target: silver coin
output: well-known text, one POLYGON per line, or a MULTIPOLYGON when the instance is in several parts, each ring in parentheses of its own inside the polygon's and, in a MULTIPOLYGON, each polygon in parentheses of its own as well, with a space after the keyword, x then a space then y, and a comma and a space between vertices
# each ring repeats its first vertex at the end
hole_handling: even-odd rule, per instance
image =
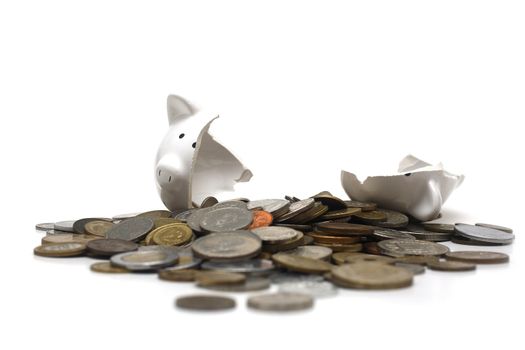
MULTIPOLYGON (((164 247, 167 248, 177 248, 177 252, 179 259, 175 265, 166 268, 166 270, 180 270, 194 268, 198 267, 202 263, 202 259, 194 256, 191 248, 171 247, 164 247)), ((139 248, 139 250, 146 250, 146 247, 149 247, 151 249, 154 247, 163 247, 161 246, 147 246, 139 248)))
POLYGON ((76 220, 70 220, 66 221, 62 221, 54 223, 54 229, 56 230, 74 233, 73 225, 76 220))
POLYGON ((281 216, 277 219, 277 222, 283 222, 288 220, 310 209, 314 206, 315 202, 316 201, 312 198, 308 198, 300 201, 291 203, 288 212, 281 216))
POLYGON ((513 242, 514 238, 514 234, 490 228, 479 226, 463 224, 456 224, 455 227, 456 233, 461 236, 470 239, 485 242, 492 243, 509 244, 513 242))
POLYGON ((148 271, 170 266, 176 264, 179 258, 177 253, 164 250, 138 250, 140 251, 128 252, 111 256, 111 263, 117 266, 123 267, 131 271, 148 271))
POLYGON ((258 275, 265 274, 269 273, 275 269, 274 263, 270 260, 264 259, 253 259, 249 260, 235 262, 221 262, 207 261, 202 264, 201 268, 205 270, 218 270, 230 272, 243 273, 254 275, 258 275))
POLYGON ((306 294, 316 298, 319 297, 327 297, 336 295, 338 291, 336 287, 332 283, 325 281, 303 281, 299 282, 291 282, 279 284, 278 292, 295 293, 306 294))
POLYGON ((269 276, 271 282, 277 284, 288 283, 292 283, 306 281, 322 281, 325 279, 320 275, 309 274, 303 273, 284 271, 277 271, 273 273, 269 276))
POLYGON ((262 243, 260 239, 249 231, 241 230, 228 232, 212 233, 195 240, 191 247, 195 255, 204 259, 220 261, 239 261, 251 258, 257 255, 261 251, 262 243))
POLYGON ((183 222, 187 222, 187 218, 195 211, 199 209, 195 208, 191 208, 193 209, 189 209, 176 214, 174 217, 174 218, 183 222))
POLYGON ((406 231, 401 231, 385 228, 381 228, 379 227, 374 229, 374 231, 373 236, 377 239, 381 240, 390 239, 417 239, 412 234, 406 231))
POLYGON ((291 228, 275 226, 268 226, 266 227, 262 227, 256 228, 251 230, 251 232, 258 236, 264 244, 280 244, 292 241, 298 238, 301 232, 291 228))
POLYGON ((199 224, 202 229, 208 232, 226 232, 245 229, 249 227, 253 220, 253 212, 249 211, 249 210, 236 207, 222 207, 217 209, 215 208, 205 214, 199 224))
POLYGON ((313 297, 309 295, 298 293, 290 293, 279 292, 275 293, 253 296, 248 298, 247 305, 249 308, 267 311, 294 311, 308 309, 313 307, 314 301, 313 297))
POLYGON ((247 209, 247 203, 243 201, 237 200, 232 200, 228 201, 220 202, 214 205, 213 206, 214 209, 226 208, 230 208, 232 207, 242 209, 247 209))
POLYGON ((385 240, 378 242, 378 246, 384 254, 395 257, 408 256, 412 255, 421 256, 438 256, 446 254, 450 250, 447 246, 437 243, 419 240, 405 240, 396 239, 392 240, 385 240))
POLYGON ((138 212, 136 213, 129 213, 116 215, 112 217, 112 221, 122 221, 131 218, 135 217, 141 213, 138 212))
POLYGON ((281 199, 264 199, 260 200, 251 201, 247 203, 247 209, 251 210, 260 208, 265 211, 271 213, 275 218, 276 214, 282 213, 288 211, 290 204, 289 200, 281 199))
POLYGON ((437 242, 449 241, 453 235, 448 232, 438 232, 426 230, 421 224, 410 223, 405 229, 408 233, 415 237, 416 239, 421 240, 437 242))
POLYGON ((397 267, 403 268, 409 271, 415 275, 421 274, 425 272, 425 266, 423 265, 417 264, 413 264, 401 262, 397 262, 393 264, 397 267))
POLYGON ((474 225, 479 226, 489 228, 502 231, 509 233, 513 233, 513 229, 506 227, 497 225, 482 223, 477 223, 474 225))
POLYGON ((320 260, 329 260, 333 250, 327 247, 312 245, 303 245, 305 246, 300 246, 292 250, 283 251, 278 254, 284 254, 300 256, 320 260))
POLYGON ((191 212, 186 218, 186 222, 194 232, 203 232, 203 230, 200 225, 200 223, 206 214, 212 210, 213 210, 213 207, 207 207, 209 208, 196 209, 191 212))
POLYGON ((117 224, 110 229, 106 234, 106 238, 113 239, 120 239, 128 241, 139 241, 147 236, 148 233, 153 230, 154 226, 154 222, 152 219, 144 217, 135 217, 123 221, 117 224))
POLYGON ((217 291, 230 292, 246 292, 264 290, 270 288, 271 284, 270 280, 266 278, 260 277, 248 277, 245 282, 240 284, 218 285, 197 285, 200 287, 208 289, 217 291))
POLYGON ((36 230, 42 231, 46 231, 53 230, 55 224, 53 223, 40 223, 35 225, 36 230))
POLYGON ((409 220, 408 216, 407 216, 402 213, 390 210, 382 209, 378 209, 377 211, 385 213, 387 217, 386 221, 374 223, 377 226, 388 228, 400 228, 408 226, 409 220))

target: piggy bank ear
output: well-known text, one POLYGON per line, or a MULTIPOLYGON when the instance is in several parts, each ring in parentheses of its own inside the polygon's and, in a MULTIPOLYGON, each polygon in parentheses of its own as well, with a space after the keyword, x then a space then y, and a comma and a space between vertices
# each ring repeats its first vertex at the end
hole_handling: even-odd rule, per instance
POLYGON ((169 95, 167 101, 168 117, 170 125, 182 118, 187 117, 193 114, 193 110, 187 101, 185 101, 182 97, 175 95, 169 95))

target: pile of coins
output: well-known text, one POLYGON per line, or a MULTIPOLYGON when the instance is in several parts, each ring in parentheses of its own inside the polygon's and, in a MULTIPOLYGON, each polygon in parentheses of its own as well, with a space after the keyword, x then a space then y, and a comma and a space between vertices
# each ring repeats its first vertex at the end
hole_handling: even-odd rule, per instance
POLYGON ((175 303, 178 308, 201 310, 221 310, 235 308, 235 299, 219 293, 252 292, 265 290, 276 284, 279 290, 273 293, 257 294, 248 297, 247 307, 258 310, 281 311, 301 310, 311 308, 316 298, 335 295, 339 288, 366 289, 392 289, 412 286, 415 275, 423 274, 426 268, 438 271, 472 271, 479 264, 505 263, 509 261, 508 255, 484 250, 450 251, 448 247, 438 242, 451 241, 460 244, 479 246, 491 246, 511 244, 515 238, 510 228, 480 223, 473 225, 459 223, 455 224, 421 223, 399 212, 378 208, 376 204, 343 200, 325 191, 306 199, 287 196, 283 199, 248 200, 244 198, 220 202, 213 197, 206 198, 200 206, 177 213, 161 210, 115 216, 111 218, 89 218, 36 225, 37 230, 46 231, 42 244, 34 249, 34 255, 46 257, 63 257, 86 256, 99 260, 90 266, 93 272, 109 273, 155 272, 160 280, 181 283, 193 282, 200 288, 214 291, 218 293, 180 296, 175 303))

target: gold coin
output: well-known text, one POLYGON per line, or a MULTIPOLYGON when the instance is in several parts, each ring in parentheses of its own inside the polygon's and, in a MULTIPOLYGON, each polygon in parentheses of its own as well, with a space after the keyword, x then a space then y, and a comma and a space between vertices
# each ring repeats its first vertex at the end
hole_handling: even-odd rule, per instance
POLYGON ((324 273, 330 271, 333 265, 327 262, 320 260, 299 256, 295 255, 283 254, 273 254, 272 259, 276 264, 289 270, 294 271, 308 273, 324 273))
POLYGON ((239 284, 246 282, 246 277, 244 274, 231 272, 219 271, 200 271, 195 277, 198 286, 224 285, 239 284))
POLYGON ((115 266, 113 265, 109 262, 99 262, 92 264, 90 267, 91 271, 95 272, 104 273, 125 273, 129 272, 128 270, 122 267, 115 266))
POLYGON ((196 277, 201 271, 194 269, 186 269, 176 270, 164 269, 158 271, 158 275, 159 279, 167 281, 182 282, 188 282, 195 281, 196 277))
POLYGON ((169 224, 178 223, 183 223, 182 221, 177 219, 171 218, 159 218, 154 220, 154 227, 155 229, 169 224))
POLYGON ((177 223, 173 223, 171 224, 165 225, 158 228, 153 231, 151 236, 154 243, 158 245, 177 246, 183 245, 191 240, 193 234, 191 228, 185 224, 177 223))
POLYGON ((331 275, 332 281, 343 287, 362 289, 389 289, 406 287, 411 285, 413 280, 413 274, 407 270, 399 267, 392 266, 387 264, 374 262, 359 262, 357 263, 340 265, 331 270, 331 275))
POLYGON ((105 237, 107 232, 115 225, 112 222, 99 220, 94 220, 96 221, 91 221, 85 224, 84 229, 86 233, 97 236, 101 237, 105 237))
POLYGON ((39 246, 34 249, 34 254, 39 256, 50 257, 68 257, 82 255, 86 249, 86 245, 81 243, 75 242, 71 242, 67 243, 63 243, 47 244, 39 246))

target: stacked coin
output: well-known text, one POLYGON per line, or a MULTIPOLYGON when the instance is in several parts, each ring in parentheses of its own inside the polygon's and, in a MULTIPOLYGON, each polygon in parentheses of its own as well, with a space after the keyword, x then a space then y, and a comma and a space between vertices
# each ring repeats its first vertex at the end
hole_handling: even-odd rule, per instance
MULTIPOLYGON (((451 251, 443 242, 451 240, 455 243, 479 246, 511 244, 515 237, 510 228, 488 224, 419 223, 400 212, 379 208, 376 204, 341 200, 325 190, 305 199, 287 195, 284 199, 261 199, 257 200, 237 199, 220 202, 214 197, 207 197, 200 206, 175 213, 164 210, 154 210, 141 213, 115 215, 110 219, 103 217, 92 217, 36 225, 36 229, 47 233, 33 254, 43 257, 71 257, 86 256, 100 260, 90 266, 93 272, 104 273, 156 272, 161 281, 193 283, 198 287, 222 293, 230 293, 265 290, 274 285, 278 285, 278 292, 251 296, 246 304, 251 309, 280 312, 312 308, 314 298, 334 296, 339 288, 366 289, 389 289, 410 287, 414 282, 414 277, 430 269, 437 273, 471 271, 479 264, 505 263, 509 261, 508 255, 484 250, 474 251, 451 251)), ((181 297, 176 302, 177 308, 197 310, 221 310, 235 308, 235 299, 218 295, 207 294, 181 297)))

